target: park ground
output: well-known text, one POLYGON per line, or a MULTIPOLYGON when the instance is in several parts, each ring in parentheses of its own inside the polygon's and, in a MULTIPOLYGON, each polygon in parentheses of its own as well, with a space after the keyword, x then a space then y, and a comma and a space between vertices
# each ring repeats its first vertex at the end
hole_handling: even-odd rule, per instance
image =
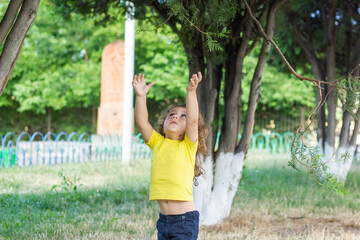
MULTIPOLYGON (((114 161, 68 164, 52 166, 13 167, 0 169, 0 239, 156 239, 156 223, 158 215, 158 207, 156 202, 148 202, 150 160, 135 160, 129 163, 123 163, 114 161)), ((330 190, 320 186, 306 174, 297 172, 287 166, 288 156, 257 153, 248 153, 243 176, 234 199, 230 216, 221 223, 213 226, 204 226, 200 228, 199 239, 325 239, 360 239, 360 162, 355 162, 346 182, 346 187, 351 194, 345 196, 341 196, 330 190)))

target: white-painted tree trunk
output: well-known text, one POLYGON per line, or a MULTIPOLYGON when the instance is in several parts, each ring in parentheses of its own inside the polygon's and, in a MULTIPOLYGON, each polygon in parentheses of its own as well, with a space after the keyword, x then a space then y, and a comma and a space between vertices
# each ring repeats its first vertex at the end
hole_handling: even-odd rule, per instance
POLYGON ((213 178, 213 165, 211 157, 207 157, 204 162, 203 167, 206 174, 198 178, 199 185, 194 187, 194 198, 195 204, 200 213, 200 225, 212 225, 218 223, 229 216, 232 203, 234 197, 240 180, 242 175, 245 154, 242 152, 238 153, 220 153, 220 154, 216 161, 215 172, 215 178, 213 178))
POLYGON ((340 147, 338 148, 336 152, 335 153, 334 147, 330 146, 326 141, 325 144, 325 151, 324 153, 323 162, 325 162, 328 167, 328 172, 334 175, 334 177, 338 179, 339 182, 344 182, 351 167, 352 163, 352 161, 356 146, 349 146, 348 148, 340 147), (340 160, 341 156, 348 152, 350 157, 345 160, 346 161, 340 160))
POLYGON ((206 199, 210 198, 211 190, 213 182, 213 160, 211 156, 207 157, 206 157, 204 161, 202 166, 204 170, 204 174, 197 178, 198 184, 198 186, 193 186, 194 192, 193 190, 193 194, 195 205, 201 214, 201 212, 204 203, 206 199))

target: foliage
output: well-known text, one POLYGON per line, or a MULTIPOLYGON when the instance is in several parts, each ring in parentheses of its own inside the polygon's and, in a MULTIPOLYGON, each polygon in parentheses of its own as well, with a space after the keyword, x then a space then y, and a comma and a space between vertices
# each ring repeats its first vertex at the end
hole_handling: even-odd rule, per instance
MULTIPOLYGON (((183 47, 174 33, 172 33, 168 26, 165 25, 158 29, 150 31, 145 31, 141 30, 137 32, 135 55, 136 67, 135 71, 144 73, 146 82, 154 82, 155 84, 149 93, 148 97, 159 102, 163 101, 168 104, 176 99, 175 101, 184 101, 189 74, 188 72, 186 55, 185 55, 183 47)), ((138 27, 141 29, 152 29, 153 27, 150 23, 142 21, 140 22, 138 27)))
MULTIPOLYGON (((326 1, 322 2, 318 1, 306 0, 300 1, 290 0, 283 6, 282 10, 277 15, 277 30, 274 35, 274 40, 285 55, 294 69, 301 70, 307 74, 311 74, 312 72, 308 57, 298 42, 294 33, 294 28, 291 23, 291 19, 295 21, 299 29, 303 31, 302 38, 308 41, 309 46, 315 51, 316 58, 322 63, 327 57, 326 52, 327 44, 324 33, 324 29, 329 26, 324 26, 323 17, 321 14, 321 4, 332 1, 326 1)), ((346 75, 350 69, 348 60, 358 53, 348 49, 355 48, 358 35, 356 35, 358 23, 360 19, 356 0, 350 0, 348 1, 337 1, 336 18, 334 23, 326 23, 326 25, 334 25, 337 33, 335 50, 336 54, 336 73, 342 76, 346 75), (346 13, 346 4, 354 4, 350 12, 346 13), (352 29, 347 29, 346 22, 351 21, 352 29)), ((282 69, 287 71, 283 61, 273 48, 269 57, 269 62, 273 62, 282 69)), ((330 9, 324 9, 325 12, 330 9)))
MULTIPOLYGON (((301 128, 299 127, 292 145, 292 151, 291 160, 289 160, 289 165, 296 170, 301 171, 296 165, 302 165, 313 179, 322 186, 323 186, 335 191, 339 194, 348 195, 348 190, 343 186, 345 186, 344 182, 339 182, 335 175, 329 172, 330 170, 328 164, 330 162, 342 162, 351 161, 351 154, 347 152, 339 157, 334 153, 332 157, 324 161, 325 155, 320 155, 319 146, 311 146, 311 144, 303 141, 304 132, 298 130, 301 128)), ((338 91, 338 96, 342 103, 345 110, 350 112, 354 119, 358 120, 357 112, 360 106, 359 101, 359 87, 358 89, 359 82, 357 77, 349 76, 349 81, 340 80, 333 85, 338 91)), ((315 111, 313 111, 309 117, 312 121, 306 126, 302 126, 307 129, 312 125, 316 124, 316 122, 313 115, 315 111)))
POLYGON ((24 111, 29 110, 38 113, 45 113, 47 108, 57 110, 72 107, 87 107, 91 105, 99 106, 100 93, 100 65, 101 53, 102 49, 107 42, 105 39, 115 39, 119 37, 119 33, 113 30, 118 26, 114 25, 109 28, 94 28, 93 20, 89 19, 84 19, 74 14, 72 21, 64 21, 61 15, 55 14, 53 6, 50 5, 48 1, 42 1, 39 8, 38 16, 30 29, 26 38, 16 66, 9 82, 9 85, 1 99, 2 105, 10 105, 5 103, 12 99, 19 103, 18 111, 24 111))
POLYGON ((51 191, 53 191, 59 189, 65 192, 64 195, 64 196, 67 200, 71 200, 75 201, 78 196, 78 191, 79 187, 83 184, 78 184, 78 182, 80 179, 78 176, 77 178, 75 173, 73 180, 64 175, 62 172, 59 172, 58 175, 61 179, 62 180, 60 184, 57 184, 52 186, 51 191))
MULTIPOLYGON (((124 23, 124 16, 117 22, 106 25, 108 26, 97 25, 97 17, 87 18, 75 13, 71 13, 67 20, 46 0, 40 4, 39 15, 29 32, 9 83, 4 93, 0 99, 0 106, 15 108, 23 115, 29 112, 34 112, 34 117, 44 114, 49 109, 53 109, 52 113, 74 108, 86 108, 90 106, 99 106, 100 89, 101 54, 105 45, 119 38, 123 39, 124 23)), ((142 32, 136 32, 136 55, 135 66, 136 72, 144 72, 149 80, 156 83, 150 95, 150 104, 153 108, 153 112, 159 113, 171 99, 178 99, 183 102, 188 73, 186 62, 182 47, 174 36, 167 28, 161 28, 156 31, 142 32), (167 103, 158 99, 168 99, 167 103), (169 78, 174 84, 168 84, 169 78)), ((150 24, 140 22, 136 28, 146 27, 151 28, 150 24)), ((30 130, 37 126, 27 124, 30 130)), ((80 116, 71 117, 76 121, 80 116)), ((54 131, 65 131, 65 128, 54 131)), ((2 120, 8 116, 1 116, 2 120)), ((22 130, 26 126, 19 126, 22 130)))
POLYGON ((287 165, 300 172, 302 168, 320 185, 325 187, 334 191, 340 195, 348 195, 349 193, 345 186, 344 182, 339 182, 337 178, 331 173, 329 171, 328 163, 334 161, 350 161, 350 154, 346 153, 341 156, 340 159, 336 159, 335 153, 329 160, 324 161, 325 156, 320 154, 319 147, 318 145, 312 147, 309 143, 305 143, 303 138, 304 132, 299 132, 293 142, 291 150, 291 158, 287 165))
MULTIPOLYGON (((37 114, 32 111, 24 111, 20 113, 16 110, 16 104, 15 107, 2 107, 0 111, 0 134, 4 135, 9 132, 14 132, 15 134, 19 134, 24 131, 28 131, 30 134, 39 131, 45 134, 48 130, 47 125, 48 116, 45 114, 37 114)), ((56 111, 51 111, 51 131, 57 133, 64 132, 68 133, 75 132, 80 132, 78 133, 86 132, 91 134, 96 132, 96 125, 94 126, 93 111, 97 111, 92 107, 88 108, 66 108, 56 111)))
MULTIPOLYGON (((147 103, 150 114, 149 121, 154 127, 162 111, 172 104, 181 104, 185 103, 186 89, 189 73, 187 59, 182 44, 178 38, 167 25, 163 25, 159 28, 155 29, 151 19, 147 21, 138 21, 137 29, 138 28, 135 46, 135 72, 144 73, 145 79, 147 83, 154 82, 155 84, 151 89, 147 95, 148 99, 147 103)), ((148 15, 152 16, 151 11, 148 15)))
POLYGON ((95 20, 96 25, 104 25, 109 22, 114 23, 122 21, 125 11, 125 1, 110 0, 104 1, 90 1, 86 0, 84 1, 62 0, 48 0, 50 4, 56 5, 56 14, 65 16, 63 17, 68 20, 72 18, 74 13, 78 15, 83 15, 88 14, 90 18, 95 20))
MULTIPOLYGON (((2 130, 9 129, 13 131, 17 128, 21 131, 27 126, 30 131, 45 129, 46 123, 45 111, 52 108, 52 128, 56 131, 69 131, 74 128, 77 132, 80 127, 76 123, 80 117, 85 125, 84 114, 76 115, 72 109, 87 108, 91 106, 99 107, 100 91, 101 52, 105 45, 119 38, 123 38, 123 14, 117 15, 118 21, 109 21, 107 25, 100 25, 101 14, 84 17, 75 12, 67 13, 65 20, 62 14, 63 9, 52 6, 51 1, 41 1, 39 9, 39 13, 29 32, 10 80, 0 100, 0 107, 6 115, 0 116, 2 123, 2 130), (66 114, 66 111, 75 115, 66 115, 70 120, 65 125, 60 122, 59 117, 64 120, 58 113, 66 114), (28 119, 28 124, 21 121, 12 121, 11 126, 4 119, 18 119, 28 119), (17 109, 18 113, 4 109, 5 105, 12 109, 17 109)), ((154 25, 162 21, 148 8, 146 14, 137 23, 136 27, 135 72, 145 73, 147 82, 156 82, 149 94, 149 110, 153 113, 150 117, 151 123, 155 123, 160 112, 171 102, 185 103, 185 89, 189 76, 186 56, 181 42, 166 24, 155 29, 154 25)), ((280 73, 276 68, 269 65, 264 74, 263 83, 267 86, 262 88, 262 96, 261 103, 271 109, 294 113, 292 106, 297 104, 304 105, 310 104, 313 94, 305 94, 310 88, 304 88, 295 81, 289 80, 288 75, 280 73), (279 94, 276 90, 277 86, 281 86, 283 90, 279 94), (307 96, 300 99, 299 94, 307 96)), ((259 51, 258 47, 245 61, 244 72, 245 76, 244 83, 243 111, 245 114, 252 71, 256 63, 256 55, 259 51)), ((114 9, 109 12, 115 15, 119 10, 114 9)), ((96 131, 89 126, 84 131, 96 131)), ((212 12, 218 11, 212 8, 212 12)), ((91 114, 86 117, 91 118, 91 114)))
POLYGON ((58 175, 61 179, 62 180, 60 184, 54 185, 53 186, 51 189, 51 191, 55 190, 59 188, 67 192, 76 192, 78 189, 82 184, 79 184, 78 186, 77 182, 81 179, 78 177, 77 178, 75 173, 74 177, 73 180, 72 180, 66 176, 61 172, 58 172, 58 175))
MULTIPOLYGON (((315 89, 311 83, 299 81, 296 77, 287 72, 280 71, 278 66, 273 63, 267 63, 262 79, 260 103, 271 109, 293 115, 298 116, 298 107, 300 106, 313 107, 315 100, 315 89)), ((256 47, 254 51, 250 55, 245 58, 243 71, 244 77, 244 92, 242 98, 243 102, 247 103, 249 97, 250 85, 257 59, 256 57, 259 52, 259 47, 256 47)), ((244 104, 244 111, 247 111, 247 104, 244 104)))
POLYGON ((346 78, 341 80, 337 86, 338 92, 338 96, 340 100, 342 103, 344 109, 348 111, 352 115, 354 119, 358 120, 358 117, 357 112, 360 106, 360 77, 358 76, 354 76, 350 75, 346 78))
POLYGON ((240 2, 226 1, 220 1, 216 4, 207 3, 207 2, 202 3, 205 7, 206 11, 205 16, 201 19, 199 13, 202 10, 199 7, 199 3, 195 1, 168 1, 166 3, 169 9, 174 16, 176 16, 181 23, 183 28, 188 27, 192 27, 197 29, 206 39, 206 43, 208 48, 210 52, 216 51, 220 51, 224 50, 222 45, 218 40, 223 38, 227 38, 231 31, 227 29, 229 22, 233 19, 238 10, 240 2), (206 32, 202 30, 202 26, 206 26, 206 32), (221 8, 218 6, 221 5, 221 8))

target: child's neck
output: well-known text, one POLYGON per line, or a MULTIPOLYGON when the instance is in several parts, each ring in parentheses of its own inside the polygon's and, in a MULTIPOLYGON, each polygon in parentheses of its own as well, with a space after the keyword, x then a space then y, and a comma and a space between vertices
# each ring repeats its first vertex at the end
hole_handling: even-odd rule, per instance
POLYGON ((184 134, 174 133, 167 133, 166 135, 165 133, 165 138, 167 138, 171 140, 183 140, 184 138, 184 134))

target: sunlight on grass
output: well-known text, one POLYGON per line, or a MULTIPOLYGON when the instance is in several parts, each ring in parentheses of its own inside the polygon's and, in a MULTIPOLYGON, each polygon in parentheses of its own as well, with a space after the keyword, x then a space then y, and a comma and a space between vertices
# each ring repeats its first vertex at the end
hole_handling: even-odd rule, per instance
POLYGON ((150 160, 143 160, 141 161, 135 161, 128 164, 124 164, 120 162, 111 161, 105 162, 91 162, 82 164, 78 163, 52 166, 36 166, 20 168, 21 167, 8 168, 0 169, 0 193, 35 193, 50 190, 53 185, 58 184, 61 180, 58 175, 59 172, 72 179, 75 176, 80 177, 80 183, 82 184, 82 188, 89 188, 109 186, 115 187, 118 186, 131 186, 131 183, 137 184, 142 183, 149 183, 150 173, 150 160))

